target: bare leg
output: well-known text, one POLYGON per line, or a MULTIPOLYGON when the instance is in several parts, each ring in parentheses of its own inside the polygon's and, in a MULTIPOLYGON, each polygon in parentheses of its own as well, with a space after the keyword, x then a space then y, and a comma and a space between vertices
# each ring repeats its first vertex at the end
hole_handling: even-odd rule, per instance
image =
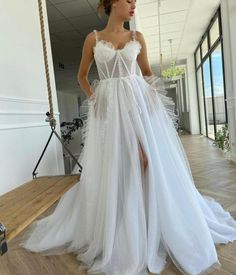
POLYGON ((139 150, 141 165, 143 168, 145 173, 146 169, 146 168, 148 164, 148 159, 139 141, 139 150))

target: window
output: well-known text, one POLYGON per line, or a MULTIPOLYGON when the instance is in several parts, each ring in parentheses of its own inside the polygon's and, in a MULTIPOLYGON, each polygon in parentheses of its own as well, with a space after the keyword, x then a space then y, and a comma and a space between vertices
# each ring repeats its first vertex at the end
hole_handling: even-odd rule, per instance
POLYGON ((196 54, 196 66, 198 67, 199 66, 201 62, 201 58, 200 47, 199 47, 196 54))
POLYGON ((220 7, 213 17, 207 29, 203 35, 201 40, 195 51, 195 58, 198 100, 199 112, 199 120, 201 128, 201 134, 202 134, 214 140, 216 135, 217 130, 218 130, 227 123, 226 102, 226 97, 224 85, 224 73, 222 49, 223 38, 222 36, 220 22, 220 7))
POLYGON ((203 64, 203 77, 205 100, 205 108, 207 125, 208 133, 208 137, 212 138, 213 139, 215 138, 214 129, 214 123, 213 110, 212 91, 211 81, 210 66, 209 57, 203 64))
POLYGON ((210 30, 210 45, 213 46, 213 45, 219 37, 220 36, 219 27, 219 21, 217 17, 216 19, 212 26, 210 30))
POLYGON ((204 113, 205 115, 205 101, 203 91, 202 75, 202 71, 200 67, 197 72, 197 81, 198 91, 199 105, 200 121, 200 125, 202 134, 207 135, 206 128, 205 117, 204 113))
POLYGON ((202 43, 201 47, 202 49, 202 57, 203 57, 207 54, 208 50, 208 36, 206 36, 202 43))
POLYGON ((225 105, 224 86, 223 69, 222 64, 223 66, 221 44, 219 44, 212 54, 212 71, 213 85, 214 97, 215 113, 216 127, 218 131, 223 126, 224 126, 226 122, 226 112, 225 105))

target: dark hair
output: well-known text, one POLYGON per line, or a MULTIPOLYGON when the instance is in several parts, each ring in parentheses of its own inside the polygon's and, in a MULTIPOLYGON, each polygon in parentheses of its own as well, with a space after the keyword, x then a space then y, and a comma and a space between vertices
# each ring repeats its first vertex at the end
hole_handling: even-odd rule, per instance
POLYGON ((109 16, 111 12, 111 10, 112 0, 99 0, 99 2, 97 6, 97 10, 98 14, 100 14, 102 9, 103 10, 105 11, 105 15, 106 14, 109 16))

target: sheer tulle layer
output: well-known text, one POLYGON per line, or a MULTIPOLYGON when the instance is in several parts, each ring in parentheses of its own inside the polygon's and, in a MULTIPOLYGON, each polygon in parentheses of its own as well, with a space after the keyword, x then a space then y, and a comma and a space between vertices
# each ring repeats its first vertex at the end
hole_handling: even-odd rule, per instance
MULTIPOLYGON (((85 130, 85 145, 79 159, 83 166, 83 170, 80 181, 61 198, 53 214, 32 224, 25 234, 21 245, 27 249, 47 255, 69 252, 77 253, 77 259, 84 263, 79 269, 87 269, 89 274, 104 273, 110 275, 135 275, 148 274, 148 270, 159 275, 171 258, 179 270, 186 274, 205 274, 220 267, 216 251, 215 244, 220 243, 226 243, 236 239, 236 221, 214 199, 201 195, 195 187, 186 155, 165 104, 169 100, 165 95, 160 94, 140 76, 132 75, 128 77, 108 79, 93 83, 96 95, 96 100, 89 102, 88 117, 85 130), (140 143, 148 159, 148 168, 144 171, 140 159, 138 147, 140 143)), ((78 172, 76 167, 73 172, 78 172)))

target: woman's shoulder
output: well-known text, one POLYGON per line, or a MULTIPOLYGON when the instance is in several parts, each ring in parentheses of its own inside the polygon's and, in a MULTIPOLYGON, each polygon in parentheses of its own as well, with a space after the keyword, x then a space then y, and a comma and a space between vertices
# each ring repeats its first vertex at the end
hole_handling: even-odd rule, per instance
POLYGON ((98 31, 94 30, 90 32, 86 35, 85 39, 89 40, 93 40, 95 37, 96 33, 94 33, 98 31))
POLYGON ((96 38, 97 40, 99 36, 100 38, 100 34, 103 33, 103 30, 98 30, 94 29, 86 35, 85 40, 88 40, 91 44, 92 42, 92 44, 96 42, 96 38))
POLYGON ((145 43, 145 41, 144 37, 142 33, 142 32, 136 30, 135 33, 136 33, 135 38, 136 36, 136 40, 138 40, 143 47, 145 43))
POLYGON ((86 35, 85 39, 85 43, 86 42, 89 44, 94 44, 96 40, 96 32, 95 34, 96 30, 94 30, 90 32, 86 35))
POLYGON ((96 44, 96 37, 94 31, 92 31, 88 33, 87 34, 85 37, 83 44, 83 48, 92 50, 92 49, 96 44))
POLYGON ((143 36, 142 32, 135 30, 135 31, 137 38, 139 38, 143 37, 143 36))

